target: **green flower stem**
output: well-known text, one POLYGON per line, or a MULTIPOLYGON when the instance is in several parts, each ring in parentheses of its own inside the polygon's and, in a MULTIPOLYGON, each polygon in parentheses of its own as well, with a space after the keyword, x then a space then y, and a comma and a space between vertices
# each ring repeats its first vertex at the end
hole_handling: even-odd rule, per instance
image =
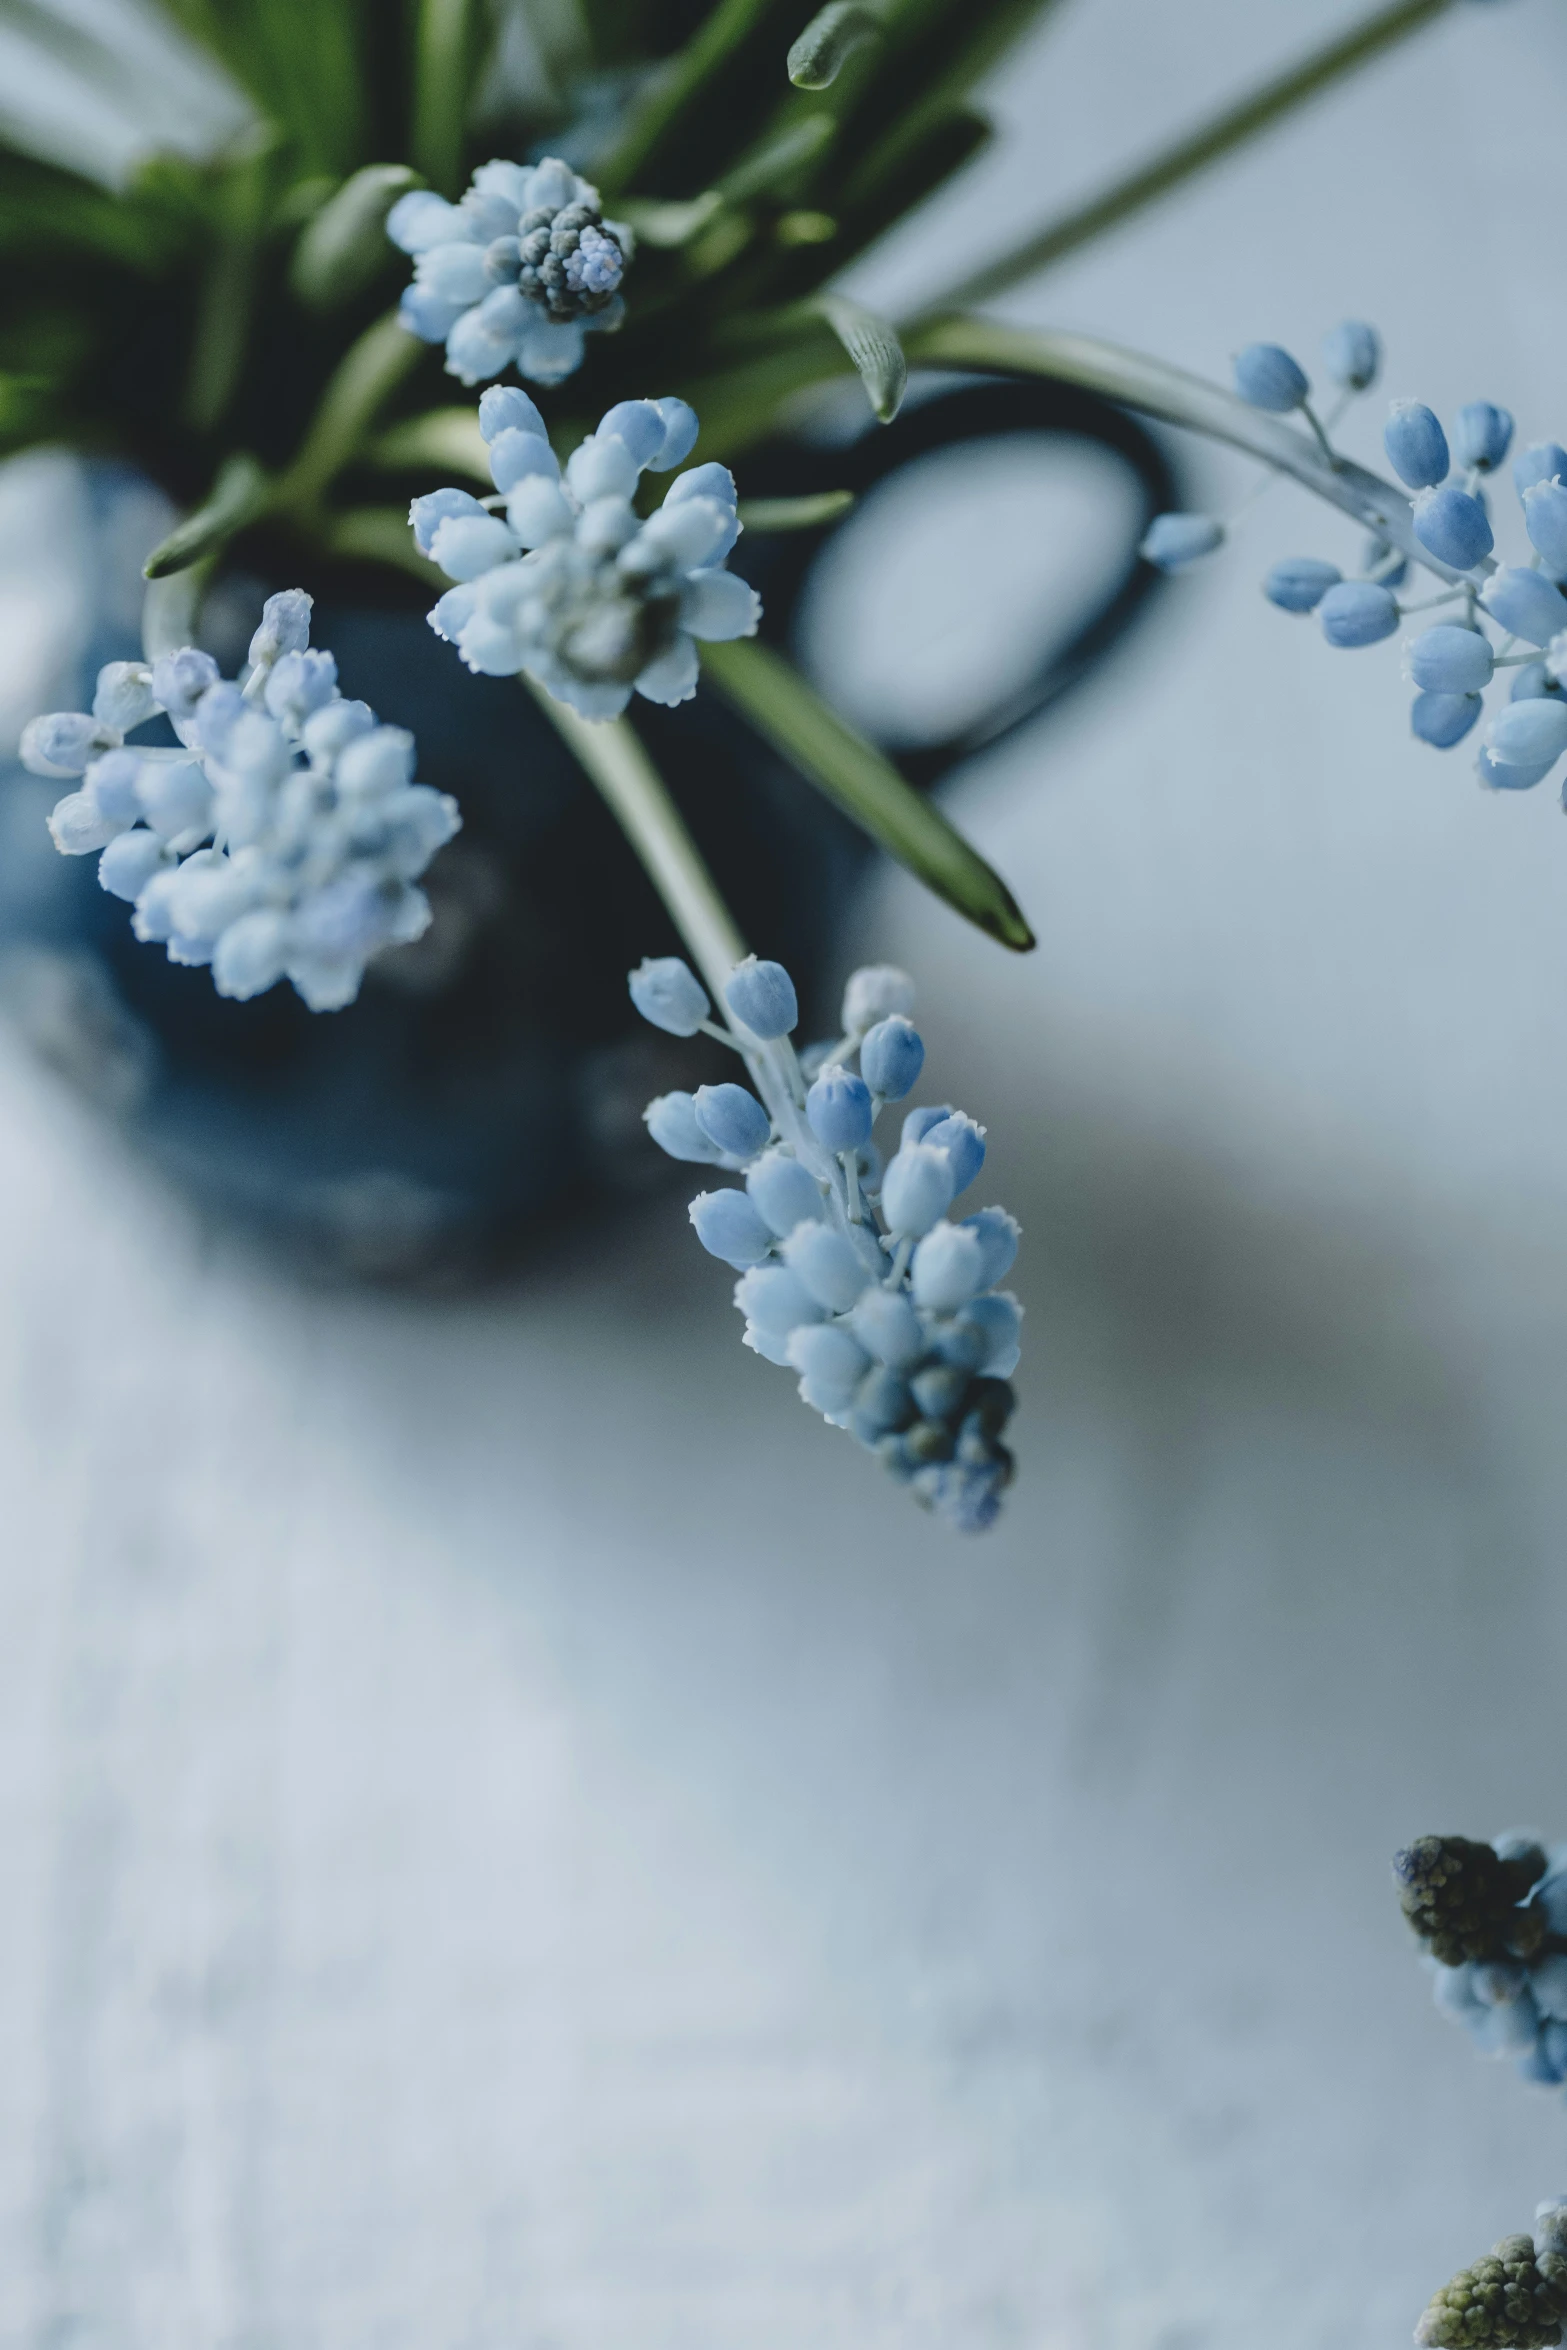
POLYGON ((472 0, 420 0, 415 38, 414 117, 410 135, 413 163, 434 190, 452 199, 461 185, 467 101, 475 44, 472 0))
MULTIPOLYGON (((1228 392, 1169 364, 1091 337, 1060 331, 1015 329, 971 316, 933 320, 908 331, 905 348, 912 364, 1045 378, 1084 386, 1122 404, 1225 443, 1287 475, 1374 532, 1424 568, 1453 583, 1465 577, 1437 559, 1414 536, 1410 498, 1395 485, 1343 458, 1331 464, 1315 441, 1272 414, 1253 408, 1228 392)), ((1488 558, 1474 570, 1489 572, 1495 563, 1488 558)))
POLYGON ((933 298, 918 315, 922 319, 934 313, 984 302, 1083 247, 1140 212, 1289 113, 1443 14, 1455 0, 1393 0, 1351 29, 1162 150, 1143 165, 933 298))
POLYGON ((193 643, 202 599, 218 557, 216 551, 197 563, 173 575, 151 581, 145 590, 142 609, 142 638, 145 657, 150 663, 193 643))
POLYGON ((700 104, 706 84, 758 28, 771 11, 773 0, 720 0, 696 34, 666 66, 632 111, 631 118, 617 145, 595 164, 594 177, 607 197, 630 185, 659 147, 676 135, 687 112, 700 104))
POLYGON ((628 719, 589 723, 524 676, 524 683, 604 798, 653 883, 717 1003, 722 1004, 724 984, 748 950, 669 793, 628 719))
POLYGON ((302 520, 312 520, 323 494, 339 472, 359 456, 367 430, 388 398, 423 357, 425 347, 401 327, 394 311, 373 323, 350 348, 329 381, 301 448, 279 485, 276 502, 302 520))

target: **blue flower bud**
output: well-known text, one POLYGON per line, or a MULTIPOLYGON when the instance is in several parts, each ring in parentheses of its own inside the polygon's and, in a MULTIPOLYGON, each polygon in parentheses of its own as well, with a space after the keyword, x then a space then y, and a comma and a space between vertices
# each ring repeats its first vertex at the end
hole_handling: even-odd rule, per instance
POLYGON ((1567 749, 1567 703, 1556 697, 1540 697, 1512 703, 1491 722, 1486 733, 1486 746, 1494 763, 1533 768, 1552 763, 1567 749))
POLYGON ((92 707, 92 717, 121 734, 128 733, 145 721, 152 713, 154 705, 149 668, 142 662, 116 661, 104 665, 98 673, 92 707))
POLYGON ((1008 1377, 1019 1361, 1022 1308, 1009 1293, 990 1292, 976 1297, 962 1309, 959 1326, 976 1331, 984 1343, 975 1366, 984 1376, 1008 1377))
POLYGON ((709 999, 689 967, 678 956, 646 959, 628 977, 628 987, 634 1007, 648 1022, 673 1035, 686 1036, 694 1035, 711 1012, 709 999))
POLYGON ((664 422, 664 441, 659 453, 649 461, 649 470, 660 472, 669 471, 681 464, 694 447, 700 428, 696 412, 683 400, 673 396, 665 396, 653 402, 664 422))
POLYGON ((786 1337, 792 1329, 821 1322, 825 1310, 793 1270, 781 1265, 761 1265, 747 1270, 735 1287, 734 1303, 753 1325, 770 1336, 786 1337))
POLYGON ((1238 395, 1251 405, 1276 413, 1286 413, 1299 407, 1311 390, 1308 378, 1293 357, 1279 346, 1266 343, 1252 343, 1235 356, 1233 363, 1234 384, 1238 395))
POLYGON ((1383 435, 1385 451, 1398 476, 1413 490, 1433 486, 1444 480, 1449 470, 1450 458, 1446 437, 1434 412, 1421 402, 1393 401, 1383 435))
POLYGON ((1509 411, 1491 402, 1477 401, 1463 406, 1456 415, 1453 439, 1453 451, 1460 465, 1486 471, 1494 469, 1505 457, 1513 435, 1514 420, 1509 411))
POLYGON ((1326 592, 1317 609, 1322 632, 1328 644, 1340 648, 1357 648, 1380 641, 1396 631, 1400 617, 1396 601, 1390 590, 1367 581, 1344 582, 1326 592))
POLYGON ((1534 788, 1544 779, 1554 761, 1529 766, 1496 760, 1487 749, 1482 748, 1477 759, 1477 773, 1482 785, 1497 790, 1523 791, 1534 788))
POLYGON ((1362 321, 1348 320, 1335 327, 1323 340, 1324 364, 1331 380, 1348 390, 1360 392, 1370 388, 1379 372, 1382 353, 1380 336, 1374 327, 1362 321))
POLYGON ((250 640, 248 659, 253 667, 267 667, 286 654, 305 651, 309 643, 313 598, 302 588, 289 588, 277 592, 265 599, 261 621, 250 640))
POLYGON ((508 495, 527 479, 539 477, 554 486, 559 480, 558 464, 548 442, 535 434, 515 428, 508 428, 494 439, 490 452, 491 474, 498 492, 508 495))
POLYGON ((716 1192, 699 1194, 689 1205, 688 1213, 699 1240, 708 1252, 740 1270, 764 1261, 771 1252, 773 1237, 748 1196, 738 1189, 729 1188, 716 1192))
POLYGON ((1451 484, 1419 492, 1414 501, 1412 528, 1417 538, 1435 558, 1457 570, 1468 570, 1491 552, 1495 540, 1481 499, 1451 484))
POLYGON ((963 1227, 940 1222, 919 1242, 912 1259, 911 1278, 914 1301, 928 1312, 949 1313, 970 1302, 984 1285, 984 1250, 978 1236, 963 1227))
POLYGON ((838 1064, 831 1064, 822 1072, 807 1094, 806 1114, 813 1133, 826 1148, 834 1152, 853 1150, 870 1138, 874 1115, 870 1091, 862 1079, 838 1064))
POLYGON ((621 440, 630 453, 639 471, 648 468, 662 449, 665 439, 665 422, 654 403, 645 399, 619 402, 601 418, 595 432, 599 436, 612 435, 621 440))
POLYGON ((1510 695, 1512 702, 1560 693, 1560 687, 1543 661, 1526 663, 1514 672, 1510 695))
POLYGON ((487 444, 493 443, 506 431, 517 430, 548 441, 547 427, 540 411, 530 397, 518 387, 490 385, 481 395, 478 405, 478 423, 480 432, 487 444))
POLYGON ((892 965, 863 966, 852 973, 845 987, 840 1016, 845 1036, 860 1037, 879 1021, 897 1015, 912 1018, 916 1002, 915 983, 907 973, 892 965))
POLYGON ((824 1198, 816 1177, 794 1155, 781 1149, 767 1152, 746 1171, 746 1189, 771 1230, 783 1239, 801 1222, 824 1219, 826 1212, 824 1198))
POLYGON ((21 735, 20 760, 31 772, 48 776, 81 775, 98 750, 104 747, 103 730, 94 719, 83 713, 59 711, 29 720, 21 735))
POLYGON ((725 985, 724 994, 731 1013, 755 1035, 765 1039, 776 1039, 794 1031, 799 1015, 795 988, 786 969, 779 963, 750 956, 739 964, 725 985))
POLYGON ((1017 1220, 1006 1211, 997 1207, 988 1207, 964 1219, 962 1228, 974 1231, 984 1251, 985 1286, 994 1287, 1010 1270, 1017 1256, 1021 1232, 1017 1220))
POLYGON ((1567 626, 1567 599, 1541 572, 1507 565, 1489 576, 1479 594, 1482 605, 1503 630, 1542 647, 1567 626))
POLYGON ((954 1114, 952 1104, 925 1105, 907 1113, 902 1123, 900 1140, 903 1147, 907 1147, 923 1141, 933 1127, 954 1114))
POLYGON ((210 655, 191 647, 186 647, 160 659, 153 665, 151 681, 155 699, 177 720, 189 720, 202 696, 220 678, 217 664, 210 655))
POLYGON ((1537 2006, 1546 2017, 1567 2022, 1567 1955, 1553 1954, 1537 1960, 1532 1967, 1530 1978, 1531 1989, 1537 2006))
POLYGON ((1472 730, 1484 706, 1482 697, 1477 694, 1421 692, 1413 699, 1410 718, 1411 730, 1416 738, 1438 749, 1452 748, 1472 730))
POLYGON ((1551 480, 1535 484, 1522 494, 1526 527, 1530 539, 1553 572, 1567 577, 1567 483, 1551 480))
POLYGON ((1515 487, 1521 499, 1528 489, 1539 483, 1557 479, 1567 481, 1567 452, 1556 442, 1547 440, 1531 444, 1517 453, 1513 458, 1512 473, 1515 487))
POLYGON ((1433 1962, 1433 1993, 1436 2005, 1447 2014, 1457 2017, 1481 2006, 1472 1986, 1472 1969, 1468 1964, 1450 1967, 1433 1962))
POLYGON ((108 893, 133 904, 169 854, 160 836, 145 829, 138 828, 121 834, 103 848, 98 867, 99 883, 108 893))
POLYGON ((823 1412, 842 1413, 850 1407, 856 1390, 871 1365, 868 1357, 844 1328, 821 1324, 795 1329, 787 1343, 787 1359, 802 1374, 801 1392, 804 1399, 823 1412))
POLYGON ((955 1173, 949 1153, 918 1142, 904 1144, 889 1162, 882 1182, 881 1209, 889 1228, 898 1237, 919 1236, 929 1231, 945 1214, 955 1195, 955 1173))
POLYGON ((1493 653, 1489 641, 1475 629, 1449 623, 1430 627, 1408 642, 1405 669, 1409 680, 1422 690, 1447 695, 1465 695, 1482 691, 1493 674, 1493 653))
POLYGON ((850 1419, 851 1429, 861 1442, 873 1447, 885 1432, 906 1427, 917 1415, 907 1382, 891 1369, 876 1364, 866 1373, 855 1391, 850 1419))
POLYGON ((1167 573, 1175 573, 1214 551, 1223 543, 1224 526, 1214 517, 1196 513, 1167 513, 1154 518, 1140 543, 1139 552, 1148 563, 1167 573))
POLYGON ((701 1086, 693 1097, 697 1125, 719 1149, 743 1161, 754 1157, 765 1148, 771 1137, 771 1120, 760 1102, 743 1086, 730 1082, 701 1086))
POLYGON ((906 1293, 875 1284, 865 1287, 850 1314, 850 1326, 857 1341, 876 1361, 896 1369, 906 1369, 921 1359, 927 1348, 926 1336, 918 1314, 906 1293))
POLYGON ((825 1308, 843 1313, 853 1305, 871 1278, 870 1270, 851 1241, 824 1223, 810 1222, 798 1226, 783 1243, 782 1253, 787 1266, 825 1308))
POLYGON ((872 1092, 883 1100, 894 1101, 905 1097, 919 1078, 926 1057, 922 1038, 907 1019, 896 1015, 877 1024, 863 1039, 860 1054, 861 1073, 872 1092))
POLYGON ((1263 580, 1263 593, 1270 602, 1288 612, 1305 613, 1313 610, 1327 591, 1341 581, 1342 575, 1337 566, 1319 559, 1299 557, 1282 559, 1271 567, 1263 580))
POLYGON ((964 1113, 954 1112, 929 1129, 923 1138, 926 1146, 944 1151, 953 1169, 955 1196, 962 1193, 976 1178, 984 1163, 986 1130, 964 1113))
POLYGON ((688 1091, 674 1091, 650 1101, 642 1114, 653 1141, 671 1157, 683 1162, 720 1164, 725 1153, 706 1135, 697 1120, 694 1098, 688 1091))

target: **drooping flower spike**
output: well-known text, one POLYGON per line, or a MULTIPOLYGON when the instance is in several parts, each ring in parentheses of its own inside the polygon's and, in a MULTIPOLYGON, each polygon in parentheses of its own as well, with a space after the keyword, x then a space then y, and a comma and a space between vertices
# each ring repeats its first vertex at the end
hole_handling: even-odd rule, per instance
POLYGON ((102 887, 132 904, 135 936, 164 945, 171 962, 210 966, 218 993, 243 1001, 287 978, 312 1010, 338 1010, 355 1000, 369 959, 383 948, 420 937, 432 914, 417 880, 461 824, 455 800, 414 781, 414 738, 339 693, 332 654, 308 649, 311 597, 294 588, 268 599, 242 683, 224 682, 209 654, 187 647, 152 663, 114 662, 99 672, 92 713, 54 713, 31 721, 22 738, 22 760, 36 774, 81 780, 54 808, 49 829, 62 854, 98 854, 102 887), (176 751, 127 739, 165 712, 182 747, 176 751))
POLYGON ((525 378, 545 386, 561 382, 582 364, 585 333, 616 328, 625 314, 619 288, 634 245, 628 226, 602 220, 597 190, 558 159, 548 158, 533 166, 498 159, 478 168, 464 197, 455 205, 428 191, 409 192, 392 207, 386 226, 393 243, 415 259, 415 279, 403 296, 399 316, 406 329, 426 342, 445 342, 447 371, 469 386, 492 379, 513 364, 525 378))
POLYGON ((1567 2085, 1567 1846, 1546 1847, 1530 1834, 1516 1833, 1486 1843, 1455 1836, 1424 1836, 1396 1856, 1393 1865, 1404 1915, 1425 1945, 1437 2006, 1463 2025, 1482 2053, 1511 2059, 1525 2080, 1548 2087, 1567 2085))
POLYGON ((698 419, 684 402, 674 398, 621 402, 573 452, 562 473, 533 400, 517 388, 491 387, 480 400, 479 417, 498 494, 487 502, 452 487, 415 499, 409 515, 419 548, 458 583, 432 608, 429 621, 475 671, 496 675, 527 674, 586 719, 618 717, 635 692, 669 706, 692 697, 698 681, 697 639, 731 639, 755 634, 761 611, 755 591, 724 567, 740 531, 733 477, 718 463, 700 465, 678 475, 657 512, 643 522, 632 503, 643 471, 668 472, 683 462, 697 439, 698 419))
POLYGON ((783 966, 751 958, 736 967, 725 988, 726 1026, 716 1025, 706 990, 678 957, 645 962, 629 978, 633 1003, 651 1023, 675 1035, 716 1034, 739 1049, 756 1090, 731 1082, 659 1096, 644 1113, 652 1136, 672 1158, 740 1174, 744 1183, 698 1193, 688 1212, 701 1245, 740 1273, 734 1301, 745 1318, 744 1343, 765 1359, 799 1373, 799 1395, 832 1425, 850 1431, 923 1504, 960 1532, 979 1532, 994 1523, 1014 1464, 1000 1438, 1015 1403, 1008 1378, 1018 1359, 1021 1306, 999 1284, 1016 1258, 1018 1226, 1001 1208, 987 1207, 955 1223, 947 1212, 978 1175, 985 1156, 985 1130, 946 1104, 908 1112, 896 1152, 885 1164, 871 1136, 880 1111, 910 1094, 923 1068, 924 1046, 912 1023, 914 983, 891 966, 862 969, 847 984, 840 1041, 799 1059, 790 1040, 798 1018, 795 990, 783 966))

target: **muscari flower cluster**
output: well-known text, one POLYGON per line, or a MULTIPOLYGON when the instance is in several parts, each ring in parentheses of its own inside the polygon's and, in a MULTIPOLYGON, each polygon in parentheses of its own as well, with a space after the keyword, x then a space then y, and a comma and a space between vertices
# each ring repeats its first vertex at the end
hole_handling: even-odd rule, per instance
POLYGON ((619 327, 625 310, 618 290, 634 242, 627 226, 602 220, 597 190, 558 159, 548 158, 533 166, 498 159, 481 166, 456 205, 426 190, 404 195, 388 214, 387 231, 395 245, 415 259, 415 278, 401 300, 402 325, 422 340, 445 345, 447 371, 470 385, 490 380, 514 364, 527 379, 547 386, 562 381, 582 364, 585 333, 619 327))
POLYGON ((724 466, 708 462, 678 475, 658 509, 644 522, 632 503, 643 471, 668 472, 683 462, 697 439, 698 419, 676 398, 621 402, 560 468, 534 402, 517 387, 490 387, 478 407, 497 495, 485 501, 452 487, 416 498, 409 513, 418 545, 456 584, 428 616, 436 632, 453 643, 471 670, 494 675, 525 673, 588 720, 616 718, 636 693, 671 707, 693 696, 698 682, 697 639, 722 640, 755 634, 761 606, 754 590, 724 567, 740 531, 734 480, 724 466))
POLYGON ((54 808, 49 825, 56 847, 68 855, 98 854, 101 886, 132 905, 135 936, 165 946, 171 962, 209 966, 219 994, 247 1000, 287 977, 312 1011, 336 1010, 356 999, 368 960, 383 948, 419 938, 432 915, 417 879, 461 824, 455 800, 413 780, 416 746, 406 730, 380 724, 367 704, 341 696, 331 653, 308 649, 311 597, 295 588, 267 600, 242 682, 224 682, 210 654, 188 646, 150 664, 118 660, 100 670, 91 713, 55 713, 32 720, 22 736, 22 760, 36 774, 81 780, 54 808), (166 714, 179 748, 127 739, 166 714))
MULTIPOLYGON (((1498 561, 1486 483, 1506 461, 1514 437, 1514 420, 1506 409, 1483 399, 1460 408, 1448 433, 1428 405, 1396 399, 1382 434, 1387 458, 1409 492, 1412 538, 1443 586, 1433 597, 1402 605, 1396 593, 1409 576, 1406 553, 1374 535, 1365 548, 1360 575, 1349 579, 1331 562, 1313 557, 1289 557, 1269 569, 1262 590, 1272 604, 1293 614, 1315 613, 1326 643, 1341 650, 1368 646, 1393 636, 1406 616, 1451 604, 1452 614, 1404 640, 1404 674, 1415 689, 1410 723, 1417 740, 1448 750, 1472 735, 1486 713, 1485 692, 1499 672, 1512 671, 1508 701, 1492 708, 1480 739, 1476 770, 1490 789, 1526 790, 1543 781, 1567 747, 1567 449, 1554 441, 1537 442, 1512 455, 1511 474, 1532 554, 1521 563, 1498 561)), ((1276 345, 1254 344, 1234 360, 1235 388, 1250 404, 1277 414, 1302 413, 1333 464, 1340 462, 1312 405, 1308 378, 1294 357, 1276 345)), ((1211 515, 1174 514, 1158 517, 1143 543, 1145 557, 1166 570, 1181 570, 1222 543, 1225 527, 1211 515)), ((1335 329, 1324 345, 1325 370, 1347 400, 1369 389, 1379 373, 1382 352, 1376 331, 1352 320, 1335 329)))
POLYGON ((1488 2255, 1462 2270, 1432 2298, 1416 2329, 1415 2340, 1427 2350, 1551 2350, 1562 2341, 1567 2311, 1567 2201, 1557 2199, 1537 2206, 1533 2236, 1522 2233, 1503 2238, 1488 2255))
POLYGON ((1403 1912, 1427 1948, 1437 2005, 1465 2027, 1483 2053, 1512 2059, 1524 2080, 1552 2087, 1567 2083, 1567 1846, 1545 1847, 1530 1834, 1516 1833, 1485 1843, 1459 1837, 1422 1837, 1396 1856, 1393 1866, 1403 1912))
POLYGON ((981 1171, 986 1131, 947 1104, 906 1114, 897 1151, 885 1163, 871 1136, 882 1108, 906 1098, 920 1077, 925 1047, 912 1023, 913 981, 892 967, 867 967, 850 977, 842 1007, 843 1037, 798 1057, 790 1038, 799 1018, 795 990, 783 966, 751 957, 737 966, 724 988, 728 1025, 717 1025, 706 990, 678 957, 644 961, 628 982, 635 1007, 654 1025, 674 1035, 712 1034, 740 1051, 756 1090, 730 1082, 659 1096, 644 1113, 652 1138, 673 1158, 741 1174, 740 1184, 697 1194, 688 1212, 701 1245, 741 1274, 733 1296, 745 1320, 744 1343, 767 1360, 798 1372, 800 1396, 832 1425, 853 1433, 919 1501, 961 1532, 982 1531, 995 1521, 1014 1461, 999 1439, 1015 1403, 1008 1377, 1018 1360, 1021 1306, 998 1286, 1016 1258, 1018 1224, 992 1206, 954 1222, 948 1211, 981 1171))

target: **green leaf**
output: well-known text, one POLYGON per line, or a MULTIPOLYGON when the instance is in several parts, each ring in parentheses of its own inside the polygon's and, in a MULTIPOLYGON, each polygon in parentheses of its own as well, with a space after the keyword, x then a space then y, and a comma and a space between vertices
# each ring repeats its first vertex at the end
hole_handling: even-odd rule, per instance
POLYGON ((186 570, 215 552, 266 508, 270 486, 266 475, 252 456, 238 452, 226 461, 207 501, 169 534, 146 559, 142 575, 152 582, 186 570))
POLYGON ((855 503, 855 494, 847 490, 836 490, 811 495, 741 501, 737 510, 744 529, 760 533, 787 532, 825 527, 847 514, 855 503))
POLYGON ((859 373, 877 418, 887 424, 897 415, 907 384, 907 361, 895 330, 887 321, 840 294, 828 293, 817 298, 816 307, 834 330, 859 373))
POLYGON ((227 65, 291 139, 305 167, 343 177, 362 161, 366 130, 366 94, 371 85, 368 30, 373 10, 378 48, 390 36, 383 20, 387 0, 162 0, 171 15, 227 65))
POLYGON ((790 47, 786 62, 789 81, 799 88, 816 91, 832 85, 850 54, 865 44, 880 42, 883 30, 878 17, 855 0, 829 0, 790 47))
POLYGON ((378 436, 363 452, 366 461, 386 471, 421 471, 428 468, 459 472, 492 488, 488 448, 478 427, 476 410, 471 407, 453 407, 430 411, 398 424, 378 436))
POLYGON ((723 209, 723 198, 716 189, 711 189, 687 201, 633 198, 622 198, 617 201, 617 216, 631 228, 638 242, 656 250, 676 250, 705 230, 723 209))
POLYGON ((801 772, 922 883, 971 922, 1014 951, 1027 951, 1037 942, 1005 884, 934 805, 916 793, 888 761, 830 709, 784 657, 752 639, 702 645, 702 663, 720 689, 801 772))
POLYGON ((365 290, 392 255, 385 232, 386 217, 396 199, 419 182, 419 175, 405 164, 373 164, 356 171, 316 213, 300 235, 290 266, 289 280, 292 291, 308 307, 325 310, 352 299, 365 290))
POLYGON ((479 13, 472 0, 418 0, 411 141, 414 158, 431 186, 450 198, 461 188, 467 113, 480 53, 479 13))
POLYGON ((837 135, 837 125, 829 114, 813 113, 802 116, 764 139, 739 160, 717 183, 717 193, 729 204, 742 204, 768 193, 814 164, 837 135))
POLYGON ((724 103, 725 82, 749 66, 754 44, 764 36, 768 18, 778 12, 782 0, 719 0, 696 33, 674 57, 669 59, 633 106, 626 126, 612 151, 595 162, 594 176, 608 196, 643 178, 656 159, 668 154, 688 170, 694 151, 693 134, 714 123, 749 135, 750 119, 724 103))
POLYGON ((340 557, 374 562, 414 576, 438 594, 450 584, 434 564, 427 561, 418 549, 403 508, 363 508, 350 510, 332 518, 325 535, 328 551, 340 557))

